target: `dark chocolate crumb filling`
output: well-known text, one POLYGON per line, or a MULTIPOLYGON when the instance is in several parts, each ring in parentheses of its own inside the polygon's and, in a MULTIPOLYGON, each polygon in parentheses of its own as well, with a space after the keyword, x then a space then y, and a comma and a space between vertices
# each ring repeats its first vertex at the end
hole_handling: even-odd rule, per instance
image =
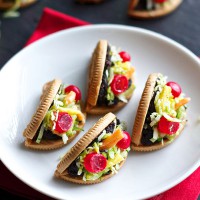
MULTIPOLYGON (((57 140, 61 139, 61 137, 53 133, 52 132, 52 131, 44 129, 43 136, 42 135, 42 140, 57 140)), ((37 131, 33 139, 33 141, 36 141, 39 134, 39 133, 41 126, 41 124, 37 131)))
POLYGON ((102 81, 101 84, 98 97, 97 104, 98 105, 107 105, 107 97, 106 99, 108 85, 108 81, 105 73, 103 73, 102 81))
MULTIPOLYGON (((148 11, 149 9, 148 10, 147 3, 148 3, 147 0, 140 0, 136 7, 135 6, 135 10, 142 11, 148 11)), ((152 3, 152 8, 150 10, 155 10, 155 5, 153 1, 152 3)))
POLYGON ((108 105, 108 102, 106 96, 107 95, 108 81, 106 74, 106 70, 110 68, 112 66, 111 57, 109 53, 110 51, 110 47, 108 44, 106 58, 103 74, 102 80, 99 92, 97 103, 97 105, 108 105))
POLYGON ((44 131, 43 135, 42 140, 57 140, 61 139, 61 137, 53 133, 49 130, 44 130, 44 131))
MULTIPOLYGON (((150 125, 151 121, 150 115, 154 112, 156 112, 154 101, 155 101, 155 97, 157 92, 154 92, 153 96, 150 102, 149 106, 145 120, 143 128, 142 133, 141 141, 142 145, 147 146, 151 146, 149 145, 155 144, 149 140, 153 137, 153 129, 150 125)), ((156 87, 157 83, 155 86, 156 87)))
POLYGON ((78 168, 76 164, 76 160, 74 160, 67 169, 68 174, 70 174, 72 176, 80 176, 77 174, 79 169, 78 168))

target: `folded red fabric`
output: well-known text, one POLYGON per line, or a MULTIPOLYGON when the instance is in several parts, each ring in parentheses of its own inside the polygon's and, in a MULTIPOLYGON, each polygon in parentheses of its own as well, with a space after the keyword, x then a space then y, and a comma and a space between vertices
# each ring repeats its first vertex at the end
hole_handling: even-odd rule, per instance
MULTIPOLYGON (((52 33, 65 29, 83 25, 87 25, 90 23, 75 18, 61 13, 48 8, 45 8, 40 21, 36 29, 26 44, 28 45, 35 41, 52 33)), ((182 182, 176 186, 169 190, 161 194, 151 198, 148 200, 175 200, 179 199, 184 200, 197 200, 198 196, 200 193, 200 167, 195 172, 182 182)), ((10 192, 29 199, 52 199, 49 197, 47 197, 28 186, 15 177, 3 164, 4 163, 0 162, 0 189, 6 190, 10 192)))
POLYGON ((197 200, 199 195, 200 195, 200 166, 195 172, 183 181, 174 187, 167 191, 161 194, 147 200, 197 200))
POLYGON ((75 26, 89 25, 89 23, 73 17, 56 11, 48 8, 45 8, 42 15, 41 19, 36 29, 30 38, 27 42, 26 45, 28 45, 35 41, 44 37, 52 33, 62 30, 70 28, 77 27, 75 26))
MULTIPOLYGON (((1 161, 0 162, 0 189, 2 189, 8 192, 9 193, 16 195, 20 197, 26 198, 30 200, 41 199, 39 200, 47 199, 47 196, 33 189, 21 181, 17 178, 5 167, 1 161)), ((49 197, 48 197, 48 200, 55 200, 49 197)), ((0 199, 4 199, 2 196, 0 199)))

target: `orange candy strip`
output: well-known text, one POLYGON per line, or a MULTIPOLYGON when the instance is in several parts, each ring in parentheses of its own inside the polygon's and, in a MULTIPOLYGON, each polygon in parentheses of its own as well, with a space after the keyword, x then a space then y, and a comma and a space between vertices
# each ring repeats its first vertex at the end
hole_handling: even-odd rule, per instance
POLYGON ((103 139, 102 146, 100 146, 100 150, 104 150, 109 149, 116 145, 124 136, 123 131, 120 129, 116 129, 116 131, 111 135, 104 140, 103 139))
POLYGON ((129 68, 131 69, 124 75, 128 78, 126 79, 131 79, 132 78, 132 74, 133 74, 135 70, 134 67, 129 68))
POLYGON ((192 99, 190 98, 183 98, 185 99, 181 99, 178 103, 175 104, 175 110, 176 110, 180 107, 184 105, 190 101, 192 99))

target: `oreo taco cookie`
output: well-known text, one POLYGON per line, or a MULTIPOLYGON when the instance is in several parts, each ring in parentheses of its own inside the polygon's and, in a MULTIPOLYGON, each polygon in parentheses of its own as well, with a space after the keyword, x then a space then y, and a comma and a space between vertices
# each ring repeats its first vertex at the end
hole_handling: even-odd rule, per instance
POLYGON ((130 144, 131 140, 130 136, 124 129, 123 124, 118 120, 114 114, 108 112, 104 117, 100 118, 88 132, 67 152, 58 165, 54 175, 58 178, 71 182, 79 184, 93 184, 101 182, 111 177, 118 172, 124 163, 128 155, 130 148, 130 144))
POLYGON ((21 7, 25 7, 30 5, 36 2, 38 0, 21 0, 19 3, 15 0, 0 0, 0 9, 5 9, 3 10, 10 9, 15 6, 17 7, 17 6, 21 7), (15 5, 18 3, 20 5, 15 5))
POLYGON ((129 16, 142 19, 148 19, 160 17, 164 16, 170 13, 176 9, 182 2, 182 0, 130 0, 128 11, 129 16))
POLYGON ((186 112, 187 108, 186 103, 190 102, 190 98, 185 98, 181 88, 177 83, 170 81, 166 82, 167 77, 163 76, 164 75, 157 73, 149 75, 139 104, 133 128, 132 137, 132 142, 131 149, 137 151, 151 151, 163 148, 164 147, 172 142, 179 136, 183 129, 186 123, 186 112))
POLYGON ((86 103, 86 112, 92 114, 103 114, 116 111, 120 109, 127 104, 132 95, 135 88, 133 76, 134 72, 134 68, 132 66, 130 62, 131 58, 127 52, 123 51, 118 51, 116 47, 110 46, 106 40, 100 40, 97 45, 93 53, 93 54, 89 69, 89 74, 88 91, 86 103))
POLYGON ((65 87, 58 78, 45 84, 43 88, 43 92, 40 99, 40 103, 37 109, 30 122, 27 126, 23 133, 25 140, 25 146, 32 149, 41 150, 50 150, 59 148, 65 145, 73 140, 78 134, 82 129, 85 123, 85 115, 82 113, 80 103, 81 94, 79 89, 76 86, 72 85, 65 87))

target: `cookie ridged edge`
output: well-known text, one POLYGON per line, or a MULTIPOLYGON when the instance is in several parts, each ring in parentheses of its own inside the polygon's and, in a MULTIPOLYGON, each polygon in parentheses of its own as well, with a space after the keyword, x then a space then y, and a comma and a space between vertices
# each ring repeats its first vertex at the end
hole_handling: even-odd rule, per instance
MULTIPOLYGON (((116 105, 112 106, 96 106, 91 108, 85 111, 89 114, 98 115, 105 114, 109 112, 115 112, 119 110, 128 104, 123 102, 118 102, 116 105)), ((131 97, 127 99, 129 100, 127 101, 129 101, 131 97)))
POLYGON ((101 84, 102 80, 103 72, 105 64, 107 50, 108 42, 105 40, 100 40, 97 44, 97 45, 93 53, 91 63, 89 67, 89 79, 88 88, 87 101, 86 99, 87 105, 94 106, 96 105, 98 97, 101 84))
MULTIPOLYGON (((39 150, 43 151, 43 150, 45 151, 57 149, 62 147, 70 143, 81 131, 77 131, 77 133, 69 137, 67 142, 65 143, 67 144, 64 144, 62 138, 61 138, 58 140, 41 140, 41 142, 39 144, 34 141, 27 138, 26 139, 24 143, 27 148, 35 150, 39 150)), ((81 125, 83 126, 80 126, 81 129, 84 125, 81 125)))
MULTIPOLYGON (((92 181, 93 180, 89 181, 84 181, 83 182, 82 177, 73 177, 68 174, 69 173, 61 174, 59 173, 57 169, 54 174, 55 177, 62 179, 65 181, 66 181, 78 184, 87 185, 96 184, 108 179, 115 175, 116 173, 114 174, 110 173, 112 174, 105 175, 103 176, 99 179, 92 181)), ((120 164, 119 166, 121 167, 118 169, 122 169, 121 168, 125 162, 126 160, 125 158, 120 164)))
POLYGON ((164 139, 163 145, 161 142, 154 144, 150 146, 138 145, 140 146, 138 146, 133 143, 131 145, 131 149, 134 151, 148 152, 158 150, 163 148, 172 143, 182 132, 186 124, 186 121, 184 121, 180 124, 182 124, 182 126, 180 130, 180 133, 174 138, 175 139, 171 141, 167 139, 164 139))
POLYGON ((136 114, 135 121, 133 126, 132 137, 132 144, 133 142, 136 146, 140 145, 141 138, 142 136, 142 132, 145 120, 149 107, 149 106, 153 93, 157 78, 158 78, 159 73, 154 73, 149 75, 144 88, 139 104, 136 114))
POLYGON ((108 113, 103 117, 98 120, 88 131, 88 132, 84 134, 82 138, 69 150, 58 164, 57 166, 57 170, 61 175, 66 169, 78 156, 96 137, 100 134, 102 130, 106 128, 116 117, 113 113, 108 113))
POLYGON ((162 8, 157 10, 149 11, 141 11, 135 10, 136 5, 137 7, 138 1, 139 0, 130 0, 129 6, 128 9, 128 15, 136 18, 145 19, 149 19, 154 18, 161 17, 170 13, 176 9, 182 2, 182 0, 176 0, 172 1, 171 6, 167 8, 162 8))
POLYGON ((28 138, 29 139, 33 139, 33 138, 35 135, 46 114, 53 101, 54 98, 57 93, 62 82, 60 79, 55 79, 50 82, 48 82, 45 89, 44 89, 42 94, 41 97, 40 103, 37 109, 30 122, 27 126, 23 133, 24 137, 28 138))

